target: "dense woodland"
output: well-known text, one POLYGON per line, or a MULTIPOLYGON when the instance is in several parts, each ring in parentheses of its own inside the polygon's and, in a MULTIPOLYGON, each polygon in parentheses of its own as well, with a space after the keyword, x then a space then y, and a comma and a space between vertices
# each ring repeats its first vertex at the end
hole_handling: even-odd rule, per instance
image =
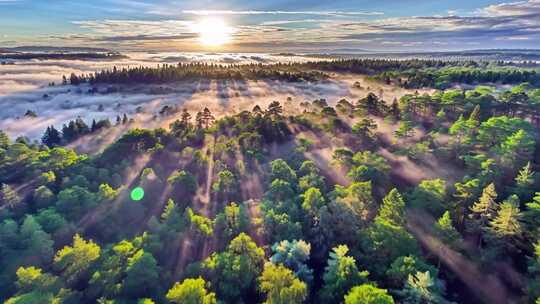
POLYGON ((408 88, 428 88, 447 89, 456 84, 514 84, 529 83, 536 86, 540 86, 540 72, 537 64, 532 62, 483 62, 459 60, 453 61, 418 59, 397 60, 389 59, 343 59, 300 63, 252 64, 230 65, 199 63, 180 63, 176 65, 165 64, 157 67, 140 67, 105 70, 88 75, 78 75, 72 74, 69 78, 64 76, 64 84, 78 85, 82 83, 99 84, 130 84, 163 83, 187 80, 216 79, 251 80, 311 81, 323 80, 330 77, 328 73, 333 72, 369 75, 371 79, 408 88), (519 68, 515 66, 528 66, 519 68))
MULTIPOLYGON (((304 113, 290 117, 277 100, 265 109, 255 105, 253 110, 216 119, 208 108, 197 113, 177 112, 177 120, 167 129, 132 129, 98 155, 82 155, 64 146, 73 140, 131 123, 126 115, 113 123, 105 121, 88 124, 80 119, 68 123, 60 130, 49 126, 40 142, 0 135, 0 298, 7 303, 347 303, 540 303, 540 198, 540 112, 540 90, 529 82, 501 92, 482 85, 470 90, 447 90, 428 95, 413 94, 385 102, 372 93, 359 100, 340 100, 332 107, 324 99, 299 104, 304 113), (404 165, 442 174, 416 182, 413 177, 419 173, 396 170, 404 165), (133 196, 134 189, 145 189, 143 198, 133 196)), ((143 74, 157 81, 185 76, 180 67, 163 67, 159 69, 137 69, 97 73, 90 82, 137 82, 143 74)), ((438 62, 418 63, 404 63, 443 69, 438 62)), ((201 78, 211 72, 195 69, 201 78)))

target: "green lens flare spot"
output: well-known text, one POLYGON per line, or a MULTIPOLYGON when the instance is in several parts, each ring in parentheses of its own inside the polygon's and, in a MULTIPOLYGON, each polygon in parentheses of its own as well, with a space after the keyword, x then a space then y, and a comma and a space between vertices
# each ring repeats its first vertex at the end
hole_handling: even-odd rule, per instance
POLYGON ((134 188, 131 192, 131 199, 134 201, 139 201, 143 199, 144 197, 144 189, 140 187, 136 187, 138 188, 134 188))

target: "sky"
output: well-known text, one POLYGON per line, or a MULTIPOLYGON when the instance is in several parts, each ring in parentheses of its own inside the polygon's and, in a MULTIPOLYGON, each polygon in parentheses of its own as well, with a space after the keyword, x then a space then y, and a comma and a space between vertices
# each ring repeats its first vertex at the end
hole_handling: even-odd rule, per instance
POLYGON ((268 1, 258 0, 223 0, 219 1, 197 0, 182 1, 178 0, 145 1, 141 0, 0 0, 0 47, 29 45, 103 47, 116 50, 236 52, 349 52, 365 50, 370 51, 428 51, 503 48, 540 48, 540 0, 533 0, 513 2, 476 0, 333 0, 329 1, 287 0, 268 1))

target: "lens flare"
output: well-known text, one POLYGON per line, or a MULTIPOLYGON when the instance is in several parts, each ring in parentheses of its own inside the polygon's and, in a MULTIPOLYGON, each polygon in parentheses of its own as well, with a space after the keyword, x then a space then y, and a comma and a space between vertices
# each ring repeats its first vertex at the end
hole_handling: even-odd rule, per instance
POLYGON ((145 194, 144 191, 144 189, 140 187, 135 187, 131 192, 131 199, 134 201, 139 201, 143 199, 145 194))

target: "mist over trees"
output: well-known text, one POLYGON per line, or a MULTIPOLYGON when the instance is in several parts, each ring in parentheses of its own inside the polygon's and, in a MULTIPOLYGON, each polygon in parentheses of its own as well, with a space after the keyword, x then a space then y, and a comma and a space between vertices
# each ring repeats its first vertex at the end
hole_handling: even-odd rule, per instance
POLYGON ((373 92, 355 100, 341 99, 334 104, 321 99, 295 104, 300 110, 291 115, 280 100, 222 117, 208 108, 163 110, 163 115, 174 118, 168 128, 138 129, 128 116, 91 122, 78 118, 59 127, 47 126, 40 142, 10 138, 0 130, 0 299, 6 303, 471 303, 536 303, 540 296, 540 185, 539 166, 540 95, 535 72, 519 68, 507 70, 499 63, 423 60, 343 60, 297 64, 227 66, 196 64, 102 71, 90 76, 70 76, 72 85, 106 83, 159 83, 189 79, 254 79, 277 78, 292 81, 312 80, 331 72, 366 73, 394 85, 439 87, 442 81, 467 83, 488 82, 511 83, 518 85, 501 89, 478 85, 469 89, 434 90, 432 94, 413 93, 390 101, 373 92), (93 155, 79 154, 69 147, 78 140, 110 132, 121 127, 128 131, 93 155))

